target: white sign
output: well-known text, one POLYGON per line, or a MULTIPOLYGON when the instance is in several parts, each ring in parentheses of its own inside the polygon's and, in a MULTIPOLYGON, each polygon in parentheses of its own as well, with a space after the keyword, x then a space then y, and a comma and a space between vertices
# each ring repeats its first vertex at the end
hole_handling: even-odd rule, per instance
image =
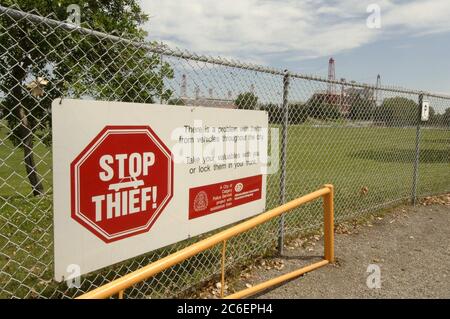
POLYGON ((422 103, 421 120, 424 121, 428 121, 429 119, 430 106, 430 102, 428 101, 423 101, 422 103))
POLYGON ((81 275, 101 268, 209 231, 263 212, 265 208, 268 116, 266 112, 258 111, 197 107, 77 100, 59 99, 52 103, 55 266, 55 280, 62 281, 72 274, 67 270, 74 265, 78 265, 81 275))

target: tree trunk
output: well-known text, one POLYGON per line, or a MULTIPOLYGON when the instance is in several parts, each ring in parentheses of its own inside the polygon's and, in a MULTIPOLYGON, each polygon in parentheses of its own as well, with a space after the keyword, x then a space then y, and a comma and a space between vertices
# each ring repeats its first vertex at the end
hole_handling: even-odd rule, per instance
POLYGON ((27 174, 32 190, 34 196, 42 195, 44 192, 44 188, 40 178, 37 172, 34 156, 33 147, 33 132, 27 117, 27 111, 22 102, 23 97, 21 84, 26 75, 26 66, 25 62, 21 67, 18 63, 13 69, 14 78, 18 82, 11 91, 13 97, 18 105, 14 109, 14 114, 20 121, 20 123, 17 131, 21 142, 21 146, 24 152, 24 161, 27 174))
POLYGON ((42 195, 44 192, 44 188, 42 184, 41 180, 37 172, 36 166, 34 158, 33 145, 34 147, 32 131, 29 126, 26 114, 24 108, 20 105, 21 127, 20 129, 21 133, 21 137, 22 145, 24 153, 24 161, 27 174, 34 196, 42 195))

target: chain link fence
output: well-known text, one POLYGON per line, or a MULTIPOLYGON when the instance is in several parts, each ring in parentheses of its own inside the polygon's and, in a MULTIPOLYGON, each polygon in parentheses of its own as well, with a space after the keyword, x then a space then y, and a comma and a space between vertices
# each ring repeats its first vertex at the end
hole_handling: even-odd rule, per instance
MULTIPOLYGON (((53 281, 52 172, 50 103, 54 99, 64 97, 88 99, 267 110, 271 127, 279 128, 281 144, 274 152, 279 152, 280 169, 267 179, 267 209, 312 191, 327 183, 334 183, 336 192, 336 217, 338 221, 361 216, 386 206, 425 195, 450 191, 450 98, 431 93, 384 86, 380 87, 352 82, 334 81, 223 59, 203 56, 181 50, 174 50, 162 44, 142 42, 60 22, 52 16, 44 17, 37 12, 25 13, 17 8, 0 6, 0 298, 53 298, 74 297, 119 277, 188 245, 192 240, 175 244, 82 277, 81 288, 71 288, 53 281), (429 122, 420 122, 420 103, 427 99, 432 107, 429 122)), ((320 203, 312 203, 271 223, 266 224, 230 240, 227 247, 227 267, 232 267, 281 246, 284 236, 295 236, 320 227, 322 218, 320 203)), ((216 247, 129 289, 126 294, 131 297, 172 297, 220 273, 220 247, 216 247)))

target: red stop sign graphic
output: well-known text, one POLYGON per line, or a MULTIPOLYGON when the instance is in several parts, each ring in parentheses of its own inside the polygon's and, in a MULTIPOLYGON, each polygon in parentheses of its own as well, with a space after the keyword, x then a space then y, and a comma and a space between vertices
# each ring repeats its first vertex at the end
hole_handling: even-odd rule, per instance
POLYGON ((75 159, 71 164, 71 217, 89 230, 99 238, 108 243, 149 231, 172 197, 173 189, 173 164, 171 152, 157 136, 149 126, 106 126, 75 159))

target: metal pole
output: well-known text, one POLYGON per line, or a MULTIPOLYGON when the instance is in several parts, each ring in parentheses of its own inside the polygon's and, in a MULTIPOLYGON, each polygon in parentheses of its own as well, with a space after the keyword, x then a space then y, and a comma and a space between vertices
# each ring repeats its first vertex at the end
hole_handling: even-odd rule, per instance
POLYGON ((324 259, 328 260, 330 263, 334 263, 334 203, 334 186, 330 184, 324 185, 324 187, 330 188, 330 192, 323 197, 324 203, 323 202, 324 214, 324 259))
POLYGON ((220 292, 222 300, 224 298, 224 294, 225 278, 225 265, 226 249, 226 245, 227 241, 225 240, 224 239, 222 246, 222 251, 221 270, 221 292, 220 292))
POLYGON ((423 94, 419 94, 418 106, 417 115, 416 138, 415 147, 415 151, 414 170, 413 175, 412 196, 412 202, 414 206, 416 205, 417 195, 418 172, 419 167, 420 145, 420 131, 421 117, 421 113, 423 101, 423 94))
MULTIPOLYGON (((162 71, 163 69, 163 55, 164 54, 160 53, 160 67, 161 75, 161 79, 164 80, 164 75, 162 71)), ((163 94, 161 93, 163 93, 161 90, 160 95, 160 104, 163 104, 163 100, 162 96, 163 94)))
MULTIPOLYGON (((289 112, 288 98, 289 88, 289 74, 286 69, 283 81, 283 99, 282 110, 281 141, 281 164, 280 187, 280 206, 286 202, 286 178, 287 156, 287 147, 289 112)), ((284 215, 281 215, 279 222, 278 247, 278 252, 281 256, 283 254, 284 240, 284 215)))

